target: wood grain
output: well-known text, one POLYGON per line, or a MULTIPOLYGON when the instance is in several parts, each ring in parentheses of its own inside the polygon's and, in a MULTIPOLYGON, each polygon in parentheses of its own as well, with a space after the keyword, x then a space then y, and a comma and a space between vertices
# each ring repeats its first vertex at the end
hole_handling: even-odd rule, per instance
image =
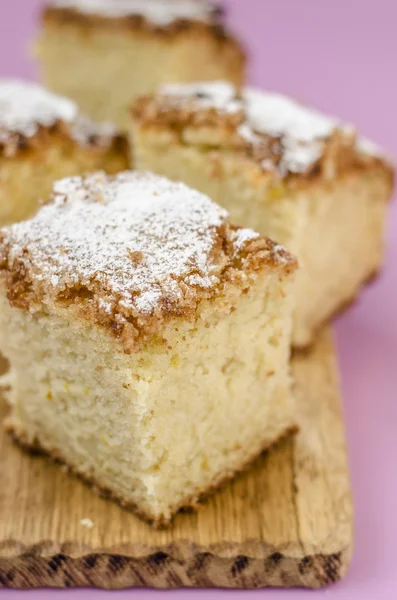
POLYGON ((198 513, 179 514, 170 529, 156 531, 130 513, 97 496, 86 486, 44 458, 25 455, 4 433, 0 434, 1 476, 0 483, 0 587, 29 588, 47 586, 57 587, 90 586, 113 589, 135 586, 170 588, 183 586, 196 587, 255 588, 267 586, 300 586, 316 588, 340 579, 346 572, 352 552, 352 508, 338 380, 331 334, 325 331, 311 351, 293 356, 293 369, 300 406, 300 434, 281 443, 272 451, 260 458, 252 468, 210 499, 198 513), (94 525, 90 530, 80 523, 85 518, 91 519, 94 525))

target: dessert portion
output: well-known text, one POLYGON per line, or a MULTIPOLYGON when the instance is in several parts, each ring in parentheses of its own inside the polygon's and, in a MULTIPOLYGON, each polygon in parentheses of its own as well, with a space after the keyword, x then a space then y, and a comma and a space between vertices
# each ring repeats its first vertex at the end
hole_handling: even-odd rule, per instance
POLYGON ((4 225, 27 218, 37 210, 40 200, 48 197, 55 179, 95 170, 102 169, 109 173, 114 173, 128 168, 129 160, 128 141, 109 123, 98 124, 81 114, 75 103, 65 98, 52 94, 36 84, 17 80, 0 80, 0 225, 4 225))
POLYGON ((200 497, 242 469, 263 450, 295 428, 295 410, 291 395, 289 359, 296 261, 283 247, 259 236, 254 231, 231 226, 226 212, 201 193, 151 174, 127 172, 111 177, 98 173, 56 182, 53 197, 32 219, 0 230, 0 348, 11 364, 8 397, 11 409, 8 427, 25 446, 39 448, 64 463, 102 491, 156 524, 167 523, 179 508, 195 504, 200 497))
POLYGON ((205 193, 229 211, 231 220, 251 228, 283 244, 298 257, 301 267, 297 281, 293 344, 303 348, 311 342, 318 327, 357 295, 363 283, 375 274, 382 261, 386 212, 393 185, 393 169, 376 146, 358 136, 355 130, 302 105, 287 97, 250 88, 239 91, 231 84, 224 82, 164 86, 157 94, 138 99, 133 108, 132 137, 137 168, 149 169, 175 180, 181 180, 205 193))
POLYGON ((57 0, 48 3, 42 14, 42 30, 37 45, 36 53, 40 64, 42 80, 49 88, 73 98, 92 118, 110 120, 125 128, 128 123, 128 110, 133 100, 139 95, 153 92, 161 85, 170 81, 179 82, 190 82, 198 79, 215 80, 220 78, 230 80, 236 84, 241 84, 244 78, 245 62, 244 54, 238 41, 227 31, 221 10, 213 3, 205 0, 93 0, 57 0))

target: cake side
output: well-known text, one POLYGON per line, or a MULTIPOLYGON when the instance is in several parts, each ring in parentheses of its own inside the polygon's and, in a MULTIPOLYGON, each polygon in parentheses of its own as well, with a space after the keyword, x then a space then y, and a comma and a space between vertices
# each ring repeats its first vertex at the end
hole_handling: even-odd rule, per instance
POLYGON ((0 346, 12 365, 7 378, 10 388, 8 398, 11 410, 7 425, 25 445, 39 447, 52 456, 65 462, 72 470, 148 520, 159 525, 168 523, 177 510, 195 505, 201 497, 248 465, 253 458, 295 428, 295 408, 290 388, 289 355, 293 300, 291 275, 274 274, 270 277, 264 275, 235 303, 233 312, 224 312, 224 304, 217 299, 200 303, 194 323, 182 318, 169 324, 164 334, 168 344, 152 344, 136 353, 125 354, 123 346, 107 329, 94 328, 70 308, 43 310, 32 313, 12 306, 1 293, 0 346))
POLYGON ((297 346, 304 347, 311 343, 319 328, 357 299, 365 284, 369 283, 381 270, 384 258, 388 204, 392 191, 388 178, 380 170, 370 170, 365 172, 338 179, 332 186, 318 185, 305 194, 309 216, 299 255, 299 259, 302 266, 296 288, 296 304, 294 341, 297 346))
POLYGON ((150 174, 126 172, 110 178, 101 172, 82 178, 71 178, 55 183, 54 198, 31 221, 0 230, 0 274, 5 283, 9 300, 16 306, 28 309, 37 305, 50 305, 57 302, 74 306, 84 318, 109 329, 124 342, 127 350, 133 350, 160 333, 167 320, 178 317, 193 318, 199 300, 222 297, 226 309, 231 306, 234 297, 243 293, 263 269, 292 272, 296 269, 296 261, 283 247, 260 237, 253 231, 231 227, 227 220, 227 213, 211 202, 209 198, 184 186, 150 174), (86 223, 90 223, 90 235, 87 239, 86 223))

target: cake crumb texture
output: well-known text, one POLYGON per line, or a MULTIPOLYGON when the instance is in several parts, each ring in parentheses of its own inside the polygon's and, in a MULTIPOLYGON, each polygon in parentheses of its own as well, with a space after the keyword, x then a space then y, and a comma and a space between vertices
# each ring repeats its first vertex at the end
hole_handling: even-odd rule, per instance
POLYGON ((126 353, 119 341, 104 328, 95 326, 79 316, 72 306, 49 305, 29 311, 10 305, 2 285, 0 296, 0 348, 11 363, 7 396, 11 409, 7 425, 18 439, 59 459, 93 485, 152 522, 166 524, 180 508, 195 505, 198 499, 245 467, 254 457, 296 426, 289 367, 294 275, 273 268, 271 273, 262 272, 256 281, 234 299, 232 310, 226 310, 221 296, 199 306, 194 320, 184 317, 166 324, 161 333, 167 343, 159 344, 156 338, 136 352, 126 353))

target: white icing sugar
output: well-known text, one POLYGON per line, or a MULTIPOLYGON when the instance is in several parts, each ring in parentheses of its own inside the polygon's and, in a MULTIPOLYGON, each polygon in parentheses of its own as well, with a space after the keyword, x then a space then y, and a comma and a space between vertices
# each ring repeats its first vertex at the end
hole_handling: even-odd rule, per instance
POLYGON ((95 14, 111 18, 121 18, 136 15, 142 16, 154 24, 161 26, 165 26, 177 20, 183 19, 210 22, 213 20, 214 12, 214 4, 201 0, 53 0, 52 5, 59 8, 71 8, 87 14, 95 14))
POLYGON ((292 99, 279 94, 263 92, 252 88, 245 88, 243 95, 243 99, 248 116, 249 124, 253 130, 273 136, 286 136, 301 143, 328 138, 337 125, 336 121, 297 103, 292 99))
POLYGON ((97 144, 101 145, 101 141, 106 146, 113 137, 119 134, 119 132, 114 124, 109 122, 98 123, 94 122, 89 118, 84 115, 79 114, 75 121, 72 123, 71 132, 72 137, 78 144, 83 145, 93 138, 95 138, 97 144))
POLYGON ((284 135, 283 140, 283 153, 279 164, 279 168, 282 173, 288 172, 297 173, 305 171, 319 159, 320 159, 323 153, 323 143, 314 139, 309 143, 294 139, 284 135))
POLYGON ((275 244, 272 250, 275 260, 286 263, 290 260, 285 247, 279 244, 275 244))
POLYGON ((213 82, 180 84, 175 84, 171 83, 163 86, 159 90, 161 94, 177 97, 186 100, 193 98, 201 108, 205 109, 210 108, 231 113, 237 112, 243 108, 241 100, 236 98, 236 90, 233 85, 225 81, 217 81, 213 82))
POLYGON ((32 137, 38 132, 40 127, 52 127, 58 120, 70 125, 70 137, 80 145, 89 144, 94 137, 97 145, 107 145, 118 132, 114 125, 110 123, 96 123, 81 113, 74 102, 64 97, 53 94, 42 87, 34 83, 10 79, 12 80, 0 80, 0 143, 8 144, 15 133, 28 138, 32 137))
POLYGON ((93 292, 99 291, 98 310, 109 313, 116 297, 121 308, 150 315, 162 300, 167 303, 178 303, 182 297, 180 280, 189 285, 207 288, 218 283, 219 265, 214 264, 211 255, 217 235, 216 229, 227 220, 227 213, 205 196, 185 186, 151 174, 126 172, 110 178, 100 172, 83 178, 77 177, 61 180, 54 185, 55 196, 50 204, 44 206, 34 218, 5 229, 5 242, 10 244, 9 260, 22 261, 28 270, 34 273, 35 282, 52 286, 59 291, 75 286, 85 286, 93 292))
MULTIPOLYGON (((164 86, 159 93, 184 99, 192 98, 200 109, 214 108, 218 111, 235 113, 241 111, 244 116, 244 120, 239 126, 237 130, 240 136, 249 143, 255 146, 263 143, 263 135, 279 138, 282 145, 281 159, 278 167, 282 173, 287 172, 304 172, 320 158, 323 151, 324 143, 340 125, 337 120, 325 116, 316 111, 304 106, 285 96, 248 87, 238 94, 235 87, 227 82, 220 81, 209 83, 177 84, 164 86)), ((266 160, 261 165, 266 171, 269 167, 270 161, 266 160)))
POLYGON ((381 157, 384 153, 382 149, 377 144, 366 138, 360 137, 357 141, 357 146, 360 151, 371 156, 377 156, 381 157))
POLYGON ((260 237, 258 233, 251 229, 240 228, 236 230, 233 234, 233 238, 232 238, 235 254, 239 253, 249 241, 251 241, 260 237))
POLYGON ((49 127, 59 120, 69 123, 73 122, 78 114, 78 109, 75 103, 65 98, 49 92, 40 86, 33 83, 16 80, 0 80, 0 131, 17 133, 29 137, 34 136, 40 126, 49 127))

